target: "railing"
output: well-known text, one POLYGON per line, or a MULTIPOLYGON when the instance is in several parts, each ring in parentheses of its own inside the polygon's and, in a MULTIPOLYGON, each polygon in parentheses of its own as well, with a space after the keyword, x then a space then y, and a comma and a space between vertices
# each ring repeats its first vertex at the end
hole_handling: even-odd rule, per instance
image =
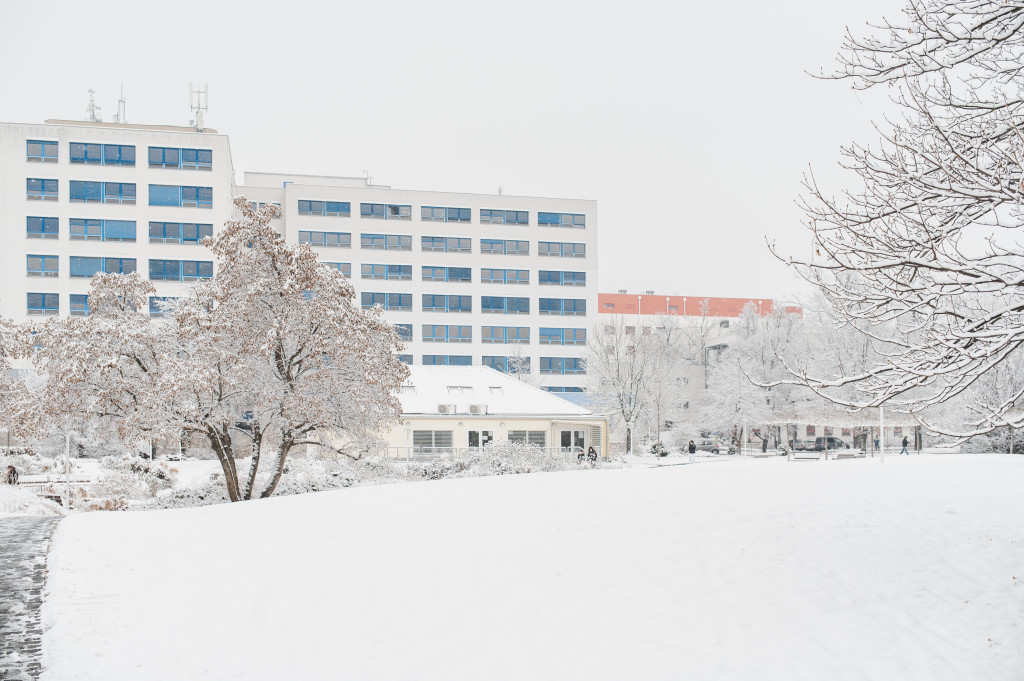
MULTIPOLYGON (((451 458, 455 459, 467 457, 471 454, 481 452, 482 448, 474 447, 459 448, 455 447, 398 446, 387 447, 385 458, 401 461, 428 461, 443 458, 451 458)), ((581 456, 586 457, 586 451, 580 447, 536 447, 539 451, 553 458, 560 458, 567 463, 581 456)))

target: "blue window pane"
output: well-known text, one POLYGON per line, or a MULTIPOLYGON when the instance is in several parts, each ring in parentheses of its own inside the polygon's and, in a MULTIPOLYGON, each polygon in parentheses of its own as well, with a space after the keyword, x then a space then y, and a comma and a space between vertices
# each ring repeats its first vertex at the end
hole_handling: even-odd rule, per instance
POLYGON ((168 185, 157 185, 149 184, 149 205, 158 206, 181 206, 181 194, 180 187, 168 185))
POLYGON ((89 314, 88 299, 88 295, 84 294, 69 294, 69 313, 73 316, 86 316, 89 314))
POLYGON ((101 182, 87 181, 76 181, 72 180, 70 183, 70 200, 81 202, 101 202, 103 194, 101 182))
POLYGON ((90 277, 99 272, 103 271, 103 258, 99 257, 90 257, 70 256, 70 277, 90 277))
POLYGON ((57 217, 40 217, 30 216, 26 218, 26 233, 28 237, 43 238, 57 238, 59 233, 59 222, 57 217))
POLYGON ((109 220, 105 220, 103 224, 104 236, 104 240, 129 241, 136 241, 136 221, 109 220))

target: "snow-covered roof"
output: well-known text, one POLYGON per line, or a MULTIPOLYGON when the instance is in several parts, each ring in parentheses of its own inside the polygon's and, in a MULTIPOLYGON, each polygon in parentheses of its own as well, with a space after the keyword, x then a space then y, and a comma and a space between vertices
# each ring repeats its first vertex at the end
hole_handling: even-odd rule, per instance
POLYGON ((574 416, 591 415, 592 412, 546 391, 532 386, 488 367, 432 366, 410 366, 410 376, 399 393, 403 414, 439 414, 438 405, 455 405, 454 414, 480 413, 516 415, 559 415, 574 416), (471 405, 485 405, 485 410, 471 410, 471 405))

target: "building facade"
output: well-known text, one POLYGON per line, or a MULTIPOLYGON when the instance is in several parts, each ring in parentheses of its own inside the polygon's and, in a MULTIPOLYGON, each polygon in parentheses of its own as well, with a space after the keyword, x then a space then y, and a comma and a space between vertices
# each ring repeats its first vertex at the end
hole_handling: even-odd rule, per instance
POLYGON ((192 128, 49 120, 44 124, 0 124, 0 224, 4 224, 0 313, 15 319, 88 314, 88 280, 95 272, 141 272, 158 290, 149 305, 153 316, 162 315, 161 299, 181 296, 190 282, 214 276, 214 260, 201 242, 232 216, 232 197, 243 194, 255 205, 275 203, 283 213, 276 226, 288 242, 310 244, 322 261, 340 270, 351 282, 364 309, 379 304, 407 342, 401 359, 415 365, 485 366, 522 376, 552 392, 582 391, 587 331, 597 310, 597 207, 595 201, 392 189, 358 178, 246 172, 243 185, 237 185, 227 135, 192 128))

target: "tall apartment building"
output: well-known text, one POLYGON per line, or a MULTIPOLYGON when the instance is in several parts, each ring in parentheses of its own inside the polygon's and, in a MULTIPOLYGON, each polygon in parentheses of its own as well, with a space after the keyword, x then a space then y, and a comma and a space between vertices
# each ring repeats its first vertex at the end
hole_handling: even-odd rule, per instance
POLYGON ((485 365, 502 371, 528 373, 537 384, 553 392, 582 391, 586 337, 597 307, 597 213, 595 201, 403 190, 373 184, 358 178, 246 172, 243 185, 237 187, 227 136, 188 128, 48 120, 44 125, 0 124, 0 224, 4 224, 0 313, 13 317, 88 313, 88 279, 94 272, 143 272, 157 287, 150 313, 159 314, 158 298, 181 296, 189 282, 213 275, 214 264, 201 239, 217 230, 232 213, 231 196, 243 194, 256 204, 275 203, 283 210, 277 228, 288 242, 310 244, 323 262, 338 268, 353 284, 362 307, 382 306, 408 344, 401 359, 417 365, 485 365))

